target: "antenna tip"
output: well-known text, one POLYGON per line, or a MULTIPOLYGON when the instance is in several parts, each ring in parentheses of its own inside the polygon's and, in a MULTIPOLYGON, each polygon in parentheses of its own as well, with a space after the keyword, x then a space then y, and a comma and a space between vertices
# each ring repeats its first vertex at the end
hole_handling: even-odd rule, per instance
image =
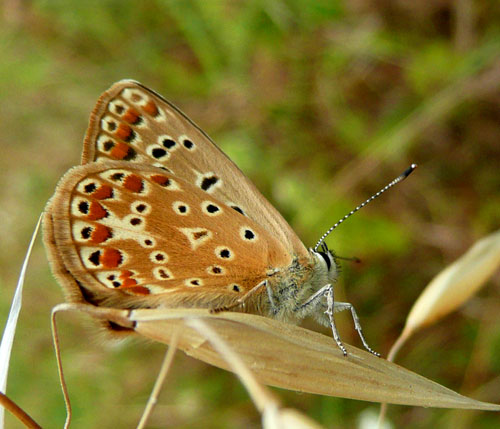
POLYGON ((401 174, 401 178, 403 179, 409 176, 418 166, 417 164, 410 164, 412 165, 401 174))

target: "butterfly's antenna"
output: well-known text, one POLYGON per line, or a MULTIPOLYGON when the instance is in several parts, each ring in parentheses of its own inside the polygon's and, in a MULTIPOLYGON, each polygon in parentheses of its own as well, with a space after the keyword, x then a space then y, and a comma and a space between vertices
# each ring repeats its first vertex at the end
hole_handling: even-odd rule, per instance
POLYGON ((347 214, 331 227, 327 232, 323 234, 314 247, 314 251, 317 251, 319 247, 324 241, 327 236, 336 228, 348 218, 386 191, 398 183, 402 181, 407 177, 417 168, 417 164, 413 164, 407 169, 399 176, 375 194, 373 195, 364 202, 347 214))

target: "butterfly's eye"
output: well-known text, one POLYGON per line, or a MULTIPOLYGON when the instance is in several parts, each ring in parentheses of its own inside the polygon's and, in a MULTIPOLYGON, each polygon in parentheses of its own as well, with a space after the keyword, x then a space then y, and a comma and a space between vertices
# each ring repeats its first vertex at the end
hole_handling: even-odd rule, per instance
POLYGON ((318 253, 324 260, 327 266, 328 271, 330 271, 332 266, 332 257, 330 253, 322 252, 318 252, 318 253))

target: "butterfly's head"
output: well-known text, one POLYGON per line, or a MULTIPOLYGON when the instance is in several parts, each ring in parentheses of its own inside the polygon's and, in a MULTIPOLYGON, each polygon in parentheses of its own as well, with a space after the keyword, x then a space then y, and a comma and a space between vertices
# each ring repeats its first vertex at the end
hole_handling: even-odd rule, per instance
POLYGON ((338 265, 334 254, 327 247, 326 243, 322 243, 319 250, 309 249, 311 255, 315 260, 317 269, 316 270, 319 276, 321 276, 323 281, 323 285, 330 284, 335 282, 337 278, 339 270, 338 269, 338 265))

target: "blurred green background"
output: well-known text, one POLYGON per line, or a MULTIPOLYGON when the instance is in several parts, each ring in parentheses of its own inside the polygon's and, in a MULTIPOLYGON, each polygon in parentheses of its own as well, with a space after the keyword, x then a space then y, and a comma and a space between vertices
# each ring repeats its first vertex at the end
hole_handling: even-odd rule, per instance
MULTIPOLYGON (((340 255, 361 257, 362 264, 343 263, 337 298, 354 302, 370 345, 385 355, 400 332, 409 309, 429 280, 478 239, 500 227, 500 4, 495 0, 374 1, 370 0, 141 1, 91 1, 5 0, 0 3, 0 119, 2 123, 0 169, 0 315, 4 323, 25 249, 36 221, 60 176, 79 159, 88 117, 98 95, 118 79, 133 78, 158 91, 184 111, 216 141, 287 218, 308 247, 332 224, 414 162, 421 167, 406 181, 345 223, 327 241, 340 255)), ((60 320, 64 365, 74 408, 74 428, 135 427, 164 353, 164 346, 137 341, 111 347, 93 337, 92 326, 84 316, 64 315, 60 320)), ((422 332, 400 353, 398 363, 459 392, 485 401, 500 402, 500 279, 498 275, 460 311, 422 332)), ((50 274, 40 239, 32 258, 25 287, 25 300, 13 356, 8 393, 45 427, 61 427, 65 414, 57 376, 49 322, 50 309, 62 300, 62 293, 50 274)), ((260 427, 260 417, 237 379, 231 374, 178 354, 150 427, 203 428, 260 427)), ((285 405, 297 408, 328 427, 359 427, 361 416, 379 406, 365 402, 278 391, 285 405)), ((500 418, 493 413, 390 406, 388 416, 395 427, 497 428, 500 418)), ((340 314, 338 323, 344 342, 361 346, 348 314, 340 314)), ((21 427, 9 415, 6 427, 21 427)))

